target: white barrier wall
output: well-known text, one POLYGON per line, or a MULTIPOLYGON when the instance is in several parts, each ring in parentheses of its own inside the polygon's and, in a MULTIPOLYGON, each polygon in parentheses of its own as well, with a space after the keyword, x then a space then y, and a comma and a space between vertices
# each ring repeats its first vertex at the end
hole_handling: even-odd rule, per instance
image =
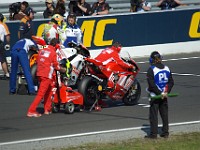
MULTIPOLYGON (((134 58, 143 57, 149 57, 152 51, 158 51, 163 55, 177 54, 181 53, 185 53, 200 52, 200 40, 198 41, 186 42, 172 43, 166 44, 148 45, 144 46, 128 47, 123 47, 122 50, 124 50, 128 51, 130 55, 134 58)), ((98 49, 100 50, 95 50, 91 51, 91 56, 94 57, 98 55, 102 49, 98 49)))

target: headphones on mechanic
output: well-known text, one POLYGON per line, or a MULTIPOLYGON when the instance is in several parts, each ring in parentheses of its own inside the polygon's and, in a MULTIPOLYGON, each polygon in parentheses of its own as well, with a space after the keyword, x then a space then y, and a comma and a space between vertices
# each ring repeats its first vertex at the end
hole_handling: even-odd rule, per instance
POLYGON ((150 56, 149 61, 150 64, 153 64, 156 59, 161 59, 161 61, 163 57, 162 57, 158 51, 153 51, 150 56))

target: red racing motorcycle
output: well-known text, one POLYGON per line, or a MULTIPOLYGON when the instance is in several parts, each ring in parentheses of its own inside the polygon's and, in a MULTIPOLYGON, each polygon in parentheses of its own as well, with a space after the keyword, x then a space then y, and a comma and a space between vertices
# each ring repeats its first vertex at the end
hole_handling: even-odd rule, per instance
POLYGON ((140 98, 141 92, 141 87, 139 82, 136 77, 139 71, 139 68, 135 62, 130 56, 127 51, 126 53, 122 53, 121 57, 125 62, 135 66, 135 70, 126 70, 124 69, 114 61, 107 63, 109 64, 103 65, 103 63, 91 58, 85 58, 87 65, 87 74, 80 82, 78 88, 78 92, 82 94, 84 98, 84 105, 87 106, 92 106, 98 100, 108 97, 113 100, 122 100, 125 105, 133 105, 137 104, 140 98), (111 80, 113 84, 114 82, 114 87, 110 88, 108 85, 109 80, 110 82, 111 80), (108 78, 108 73, 112 72, 110 76, 108 78))

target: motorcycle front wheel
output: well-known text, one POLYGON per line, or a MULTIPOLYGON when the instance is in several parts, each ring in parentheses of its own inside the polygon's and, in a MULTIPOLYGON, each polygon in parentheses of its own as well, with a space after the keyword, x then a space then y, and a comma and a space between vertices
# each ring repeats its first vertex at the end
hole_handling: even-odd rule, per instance
POLYGON ((97 80, 89 76, 86 76, 79 82, 78 87, 78 92, 82 94, 84 99, 84 104, 85 106, 89 106, 93 105, 97 98, 98 98, 97 95, 98 87, 97 80))
POLYGON ((141 91, 141 87, 139 82, 136 78, 133 84, 132 84, 129 90, 125 96, 124 95, 123 101, 125 105, 130 105, 128 106, 133 105, 134 105, 138 104, 139 98, 140 100, 141 91))

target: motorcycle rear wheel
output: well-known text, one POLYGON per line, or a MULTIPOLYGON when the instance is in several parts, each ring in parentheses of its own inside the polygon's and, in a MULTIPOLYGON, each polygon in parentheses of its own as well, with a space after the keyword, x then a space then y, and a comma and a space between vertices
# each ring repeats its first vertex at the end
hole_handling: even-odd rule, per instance
POLYGON ((129 106, 138 104, 139 98, 140 100, 141 91, 141 87, 139 82, 136 78, 134 82, 127 93, 124 97, 123 100, 124 104, 129 106))
POLYGON ((84 99, 84 105, 87 106, 92 106, 98 97, 97 96, 98 86, 97 82, 98 82, 97 80, 89 76, 85 76, 80 82, 78 86, 78 92, 82 94, 84 99))

